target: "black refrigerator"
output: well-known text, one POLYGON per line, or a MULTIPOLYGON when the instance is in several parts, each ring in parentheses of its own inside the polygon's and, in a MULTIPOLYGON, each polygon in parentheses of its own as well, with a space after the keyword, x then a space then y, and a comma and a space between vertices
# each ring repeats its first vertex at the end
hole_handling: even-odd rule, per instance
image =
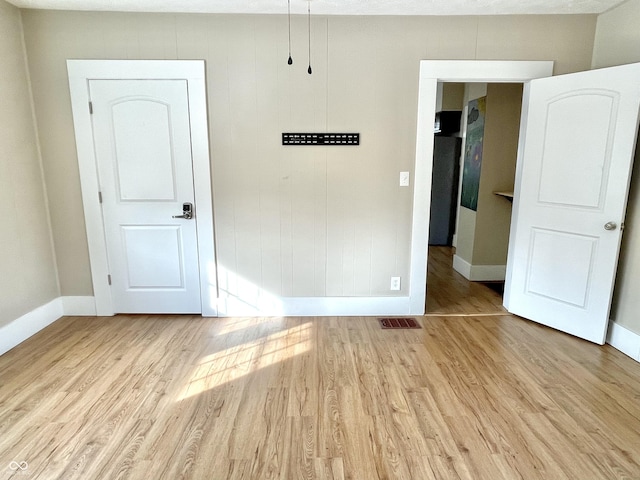
POLYGON ((442 245, 451 246, 455 230, 459 177, 459 166, 461 151, 461 138, 435 135, 434 140, 433 171, 432 182, 429 239, 429 245, 442 245))

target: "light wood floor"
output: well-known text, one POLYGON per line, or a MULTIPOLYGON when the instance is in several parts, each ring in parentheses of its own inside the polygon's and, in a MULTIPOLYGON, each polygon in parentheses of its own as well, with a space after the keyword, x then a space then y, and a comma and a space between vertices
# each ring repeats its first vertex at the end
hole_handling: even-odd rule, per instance
POLYGON ((209 319, 196 316, 119 316, 108 318, 63 318, 0 358, 0 478, 59 479, 315 479, 585 479, 640 479, 640 365, 609 346, 600 347, 508 315, 468 317, 434 316, 418 318, 423 330, 384 331, 373 318, 309 318, 209 319), (8 464, 25 461, 28 470, 12 473, 8 464))
POLYGON ((429 246, 426 311, 428 315, 434 315, 503 314, 507 312, 502 305, 502 296, 493 290, 478 282, 470 282, 452 268, 454 249, 450 247, 440 246, 429 246))

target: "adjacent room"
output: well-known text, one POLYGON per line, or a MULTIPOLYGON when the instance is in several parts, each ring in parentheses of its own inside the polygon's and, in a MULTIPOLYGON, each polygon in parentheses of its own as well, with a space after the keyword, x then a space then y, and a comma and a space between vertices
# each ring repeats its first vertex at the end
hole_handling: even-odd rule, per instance
POLYGON ((0 478, 67 479, 550 479, 640 479, 640 199, 638 128, 640 109, 640 0, 543 1, 416 1, 239 0, 0 0, 0 441, 0 478))

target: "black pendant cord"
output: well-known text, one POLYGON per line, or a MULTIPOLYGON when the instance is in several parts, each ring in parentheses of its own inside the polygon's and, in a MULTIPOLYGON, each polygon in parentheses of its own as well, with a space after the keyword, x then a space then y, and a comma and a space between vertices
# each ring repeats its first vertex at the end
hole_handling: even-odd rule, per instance
POLYGON ((289 36, 288 41, 289 55, 287 64, 292 66, 293 62, 291 54, 291 19, 290 4, 290 0, 288 0, 288 36, 289 36))
POLYGON ((308 55, 309 59, 308 74, 312 74, 311 61, 311 41, 310 20, 310 0, 308 0, 308 33, 309 39, 308 37, 309 51, 308 55))

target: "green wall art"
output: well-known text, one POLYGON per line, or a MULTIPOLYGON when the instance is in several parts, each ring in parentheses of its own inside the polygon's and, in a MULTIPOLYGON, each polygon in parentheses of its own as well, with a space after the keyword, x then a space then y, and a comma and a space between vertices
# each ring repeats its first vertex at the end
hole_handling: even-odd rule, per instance
POLYGON ((478 196, 482 161, 484 131, 486 107, 486 97, 482 97, 468 102, 467 128, 462 182, 461 205, 462 206, 477 212, 478 196))

